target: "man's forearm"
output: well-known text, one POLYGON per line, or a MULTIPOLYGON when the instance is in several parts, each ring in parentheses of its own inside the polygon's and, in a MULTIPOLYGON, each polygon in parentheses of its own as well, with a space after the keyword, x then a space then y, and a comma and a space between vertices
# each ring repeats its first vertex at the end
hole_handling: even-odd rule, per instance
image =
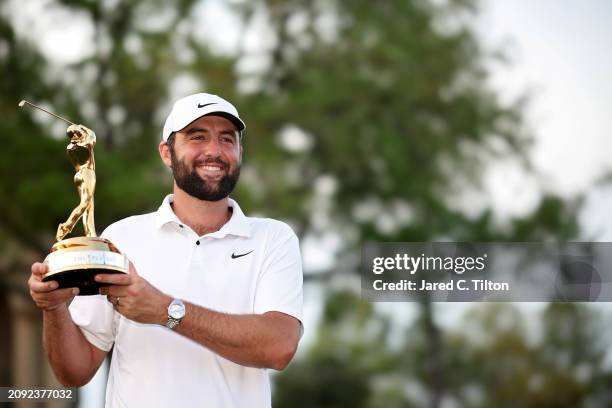
POLYGON ((174 329, 179 333, 197 342, 225 358, 241 365, 263 368, 272 368, 280 371, 285 368, 295 353, 299 339, 299 322, 294 318, 279 312, 271 312, 261 315, 236 315, 217 312, 185 302, 186 310, 185 319, 174 329))
POLYGON ((43 311, 43 343, 51 365, 59 381, 66 386, 81 386, 90 381, 101 363, 106 353, 95 348, 87 340, 73 321, 67 307, 62 306, 52 311, 43 311))

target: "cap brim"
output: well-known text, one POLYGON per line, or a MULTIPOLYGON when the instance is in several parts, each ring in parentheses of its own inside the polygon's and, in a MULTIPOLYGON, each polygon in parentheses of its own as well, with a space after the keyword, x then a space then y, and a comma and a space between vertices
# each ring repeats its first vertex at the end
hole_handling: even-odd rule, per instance
POLYGON ((242 120, 231 114, 226 112, 221 111, 218 111, 214 112, 210 112, 206 114, 201 116, 201 117, 206 116, 220 116, 225 118, 229 120, 237 127, 238 131, 243 131, 246 127, 246 126, 242 120))

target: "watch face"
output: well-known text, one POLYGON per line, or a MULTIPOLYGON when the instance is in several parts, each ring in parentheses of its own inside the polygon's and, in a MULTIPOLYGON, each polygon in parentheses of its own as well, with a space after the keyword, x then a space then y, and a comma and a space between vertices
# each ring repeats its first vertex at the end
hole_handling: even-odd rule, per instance
POLYGON ((183 304, 178 302, 174 302, 170 304, 168 311, 169 316, 175 319, 180 319, 184 316, 185 312, 185 308, 183 304))

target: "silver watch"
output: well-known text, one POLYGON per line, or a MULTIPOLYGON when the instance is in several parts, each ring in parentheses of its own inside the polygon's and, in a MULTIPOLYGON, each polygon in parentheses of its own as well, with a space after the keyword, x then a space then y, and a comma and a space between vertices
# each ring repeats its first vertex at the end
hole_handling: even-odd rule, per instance
POLYGON ((165 325, 168 328, 172 329, 178 325, 181 322, 185 315, 185 306, 182 300, 178 299, 174 299, 169 305, 167 311, 168 315, 168 319, 165 325))

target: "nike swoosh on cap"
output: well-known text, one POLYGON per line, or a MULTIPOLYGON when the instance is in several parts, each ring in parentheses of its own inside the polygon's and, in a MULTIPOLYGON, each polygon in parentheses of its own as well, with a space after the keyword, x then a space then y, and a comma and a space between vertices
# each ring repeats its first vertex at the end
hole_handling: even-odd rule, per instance
POLYGON ((251 250, 251 251, 241 254, 235 255, 237 254, 232 253, 231 258, 234 259, 245 256, 253 252, 255 250, 251 250))
POLYGON ((217 104, 214 102, 212 103, 202 104, 198 104, 198 108, 202 108, 206 106, 212 105, 213 104, 217 104))

